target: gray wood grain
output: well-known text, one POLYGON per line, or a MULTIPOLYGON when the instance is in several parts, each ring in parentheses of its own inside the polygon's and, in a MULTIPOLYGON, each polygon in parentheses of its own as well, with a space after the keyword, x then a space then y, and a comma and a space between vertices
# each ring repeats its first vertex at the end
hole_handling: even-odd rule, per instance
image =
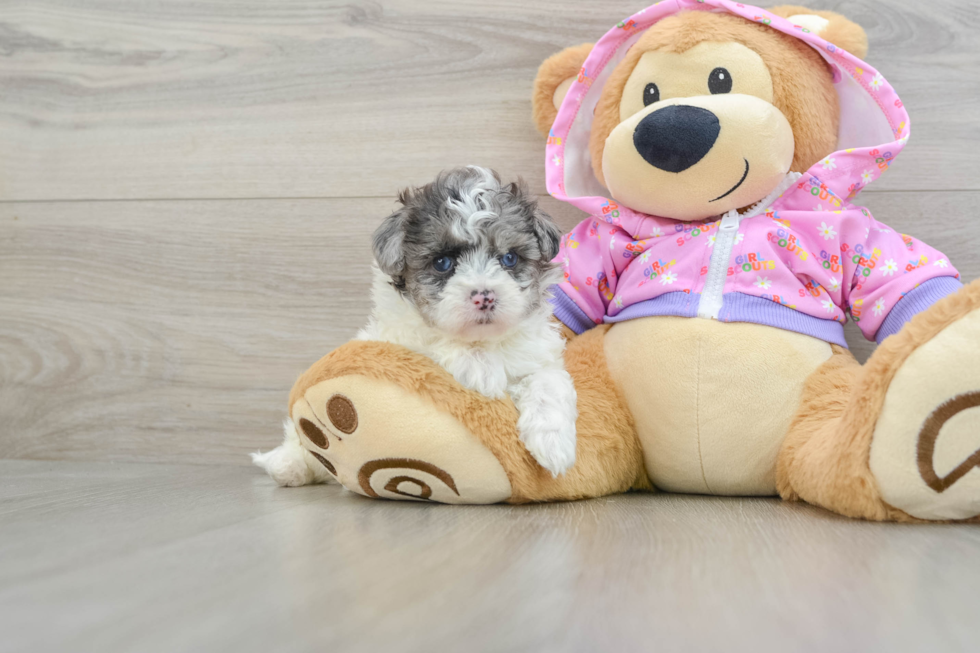
MULTIPOLYGON (((296 376, 319 356, 347 340, 367 317, 368 236, 402 186, 426 181, 442 166, 476 162, 497 166, 506 177, 522 174, 543 194, 543 146, 529 121, 529 88, 538 62, 561 47, 594 38, 640 5, 625 0, 603 3, 536 2, 335 2, 291 0, 276 3, 160 0, 126 4, 117 0, 0 2, 0 365, 0 457, 247 464, 245 452, 274 445, 287 391, 296 376)), ((980 230, 974 221, 980 121, 969 108, 980 89, 978 9, 969 1, 826 2, 811 5, 842 10, 868 28, 874 61, 899 88, 916 124, 907 153, 863 199, 879 219, 945 249, 967 280, 980 276, 980 230)), ((584 216, 544 195, 541 202, 567 230, 584 216)), ((849 326, 849 341, 862 360, 872 349, 849 326)))
POLYGON ((808 506, 771 500, 633 494, 576 503, 522 507, 453 507, 367 500, 335 487, 277 488, 257 470, 223 467, 0 461, 0 644, 8 652, 85 651, 283 651, 616 651, 639 650, 816 651, 975 651, 980 628, 976 615, 976 588, 980 580, 980 529, 968 526, 905 526, 851 521, 808 506))
MULTIPOLYGON (((410 0, 342 3, 323 0, 282 0, 277 3, 157 0, 136 3, 117 0, 0 2, 0 200, 388 196, 398 184, 427 181, 439 168, 477 162, 528 178, 537 192, 543 192, 543 143, 531 125, 529 98, 534 71, 544 58, 564 47, 599 38, 610 26, 643 6, 642 0, 618 0, 602 3, 561 0, 410 0)), ((898 89, 912 117, 913 136, 901 159, 876 186, 885 190, 978 189, 980 125, 972 108, 980 91, 977 39, 980 11, 970 0, 856 0, 813 0, 811 7, 840 9, 868 29, 871 45, 870 59, 898 89)))
MULTIPOLYGON (((454 164, 479 163, 525 178, 543 195, 543 144, 529 121, 531 80, 540 61, 560 48, 596 38, 643 2, 558 0, 240 1, 0 0, 0 457, 44 460, 0 460, 0 651, 440 651, 744 650, 749 651, 975 650, 980 633, 976 612, 980 531, 973 527, 880 525, 848 521, 812 507, 762 500, 636 494, 547 507, 443 507, 364 500, 333 486, 279 490, 246 460, 247 452, 276 445, 288 388, 309 363, 350 338, 367 316, 368 234, 393 207, 394 191, 454 164)), ((970 0, 814 0, 809 6, 841 10, 866 27, 871 41, 871 61, 894 83, 913 117, 913 137, 898 163, 862 199, 880 220, 945 250, 967 280, 980 276, 980 228, 977 223, 980 122, 972 108, 980 91, 980 9, 970 0)), ((567 230, 584 216, 546 196, 541 201, 567 230)), ((862 360, 872 350, 848 327, 849 342, 862 360)))
POLYGON ((285 409, 285 396, 296 377, 316 359, 352 337, 368 316, 369 234, 394 205, 391 200, 352 200, 8 204, 0 206, 0 306, 0 457, 84 458, 94 452, 113 460, 170 460, 245 463, 244 453, 274 444, 285 409))
MULTIPOLYGON (((392 199, 114 202, 45 202, 0 204, 0 449, 0 458, 20 458, 248 464, 246 453, 276 445, 288 391, 297 376, 322 355, 351 338, 368 316, 369 233, 394 206, 392 199)), ((980 192, 870 193, 864 199, 877 218, 904 232, 920 235, 947 253, 966 279, 980 278, 980 230, 972 224, 980 192)), ((583 217, 581 213, 546 196, 541 202, 567 229, 583 217)), ((872 349, 855 329, 847 334, 858 355, 864 358, 872 349)))

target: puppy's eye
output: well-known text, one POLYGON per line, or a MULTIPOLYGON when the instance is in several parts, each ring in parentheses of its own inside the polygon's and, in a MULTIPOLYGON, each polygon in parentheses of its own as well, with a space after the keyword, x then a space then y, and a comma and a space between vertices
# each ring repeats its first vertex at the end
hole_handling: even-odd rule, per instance
POLYGON ((518 257, 516 253, 512 252, 509 252, 502 256, 500 260, 502 267, 507 268, 512 268, 516 265, 518 261, 518 257))
POLYGON ((433 262, 433 266, 437 271, 442 272, 447 272, 452 269, 454 265, 454 261, 451 257, 447 256, 441 256, 443 257, 436 258, 433 262))
POLYGON ((711 94, 720 94, 729 93, 732 88, 732 79, 731 75, 727 69, 722 67, 717 67, 709 74, 708 87, 711 94))
POLYGON ((659 89, 655 83, 648 83, 644 90, 643 97, 644 107, 660 100, 660 94, 659 89))

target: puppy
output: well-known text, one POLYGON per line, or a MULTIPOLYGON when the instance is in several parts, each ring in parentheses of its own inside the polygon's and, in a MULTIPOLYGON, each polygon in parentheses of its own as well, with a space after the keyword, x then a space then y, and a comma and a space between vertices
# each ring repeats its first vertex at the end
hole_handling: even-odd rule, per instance
MULTIPOLYGON (((560 232, 521 183, 502 185, 495 171, 471 166, 442 172, 433 183, 399 194, 402 207, 386 218, 374 234, 373 314, 356 339, 392 342, 425 355, 449 371, 461 385, 494 399, 509 395, 519 411, 518 428, 521 440, 536 461, 555 476, 565 472, 575 461, 576 392, 563 363, 564 341, 548 301, 549 287, 561 280, 561 271, 550 261, 558 252, 560 232)), ((253 454, 253 460, 281 485, 299 485, 331 479, 303 448, 291 423, 287 421, 285 443, 267 454, 253 454)))

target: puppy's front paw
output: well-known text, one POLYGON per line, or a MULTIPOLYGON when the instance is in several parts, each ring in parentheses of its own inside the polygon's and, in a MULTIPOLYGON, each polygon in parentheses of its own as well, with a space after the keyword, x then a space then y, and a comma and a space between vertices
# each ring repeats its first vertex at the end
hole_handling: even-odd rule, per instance
POLYGON ((561 420, 549 423, 534 415, 522 414, 518 422, 521 441, 539 464, 550 472, 554 478, 565 472, 574 464, 576 455, 576 434, 574 422, 561 420))

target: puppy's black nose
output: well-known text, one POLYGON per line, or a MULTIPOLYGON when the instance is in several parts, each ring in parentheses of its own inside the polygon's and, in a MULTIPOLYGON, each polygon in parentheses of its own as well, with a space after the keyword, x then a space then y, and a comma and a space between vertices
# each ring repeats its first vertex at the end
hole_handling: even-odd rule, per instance
POLYGON ((643 118, 634 130, 634 146, 643 159, 655 167, 664 171, 678 173, 690 168, 702 159, 710 150, 716 141, 720 130, 720 124, 717 116, 707 109, 686 105, 672 105, 655 111, 643 118))
POLYGON ((479 310, 484 311, 488 311, 494 309, 495 299, 495 291, 485 289, 481 291, 471 291, 471 299, 475 307, 479 310))

